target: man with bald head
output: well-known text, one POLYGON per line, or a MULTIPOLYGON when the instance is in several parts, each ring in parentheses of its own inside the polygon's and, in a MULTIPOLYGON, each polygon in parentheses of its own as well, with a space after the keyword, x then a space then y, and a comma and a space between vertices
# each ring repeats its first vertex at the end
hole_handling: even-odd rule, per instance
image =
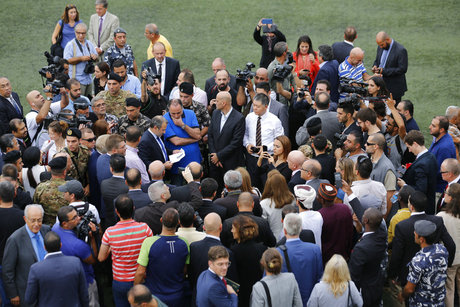
POLYGON ((356 47, 351 50, 349 55, 340 65, 338 69, 340 79, 341 78, 347 78, 359 82, 367 81, 371 76, 367 72, 363 64, 364 52, 361 48, 356 47))
POLYGON ((294 193, 294 187, 299 184, 305 184, 305 180, 301 178, 301 172, 302 164, 306 161, 306 157, 301 151, 297 150, 293 150, 288 154, 287 161, 289 169, 291 169, 292 172, 291 179, 288 183, 288 186, 292 193, 293 191, 294 193))
POLYGON ((232 106, 241 113, 241 111, 245 101, 237 101, 237 94, 236 90, 231 87, 230 82, 230 73, 225 69, 221 69, 216 72, 215 79, 215 84, 207 90, 208 104, 208 110, 211 114, 215 108, 217 94, 224 91, 230 93, 232 100, 232 106))
MULTIPOLYGON (((256 70, 256 74, 253 79, 248 79, 245 87, 241 86, 238 89, 237 98, 238 104, 242 104, 246 105, 243 113, 246 115, 249 114, 251 104, 253 99, 256 94, 256 88, 259 83, 264 82, 269 82, 268 71, 265 67, 261 67, 256 70)), ((276 100, 276 91, 270 91, 270 100, 276 100)))
POLYGON ((153 58, 154 57, 153 50, 153 45, 158 42, 159 42, 163 43, 166 49, 166 51, 165 55, 168 57, 173 58, 173 51, 171 46, 168 40, 164 36, 159 33, 159 30, 156 24, 151 23, 146 25, 144 35, 150 42, 149 46, 147 50, 147 59, 149 60, 153 58))
POLYGON ((185 169, 185 171, 181 172, 183 177, 187 184, 182 186, 176 187, 171 189, 171 196, 170 201, 177 201, 180 203, 184 202, 188 202, 196 211, 202 203, 202 196, 199 190, 200 185, 200 181, 203 176, 203 169, 202 165, 196 162, 190 162, 185 169))
POLYGON ((16 118, 23 119, 23 108, 20 102, 18 94, 12 91, 11 82, 5 77, 0 77, 0 135, 12 132, 8 124, 12 118, 16 118))
POLYGON ((400 103, 402 97, 407 90, 406 79, 405 74, 408 68, 408 59, 407 50, 400 44, 394 40, 385 32, 381 31, 376 36, 376 42, 378 46, 376 58, 372 70, 374 73, 382 75, 388 89, 393 96, 393 99, 400 103))
MULTIPOLYGON (((306 182, 304 183, 308 185, 315 189, 318 194, 318 189, 321 183, 329 184, 329 181, 325 179, 319 179, 320 174, 322 169, 321 165, 318 161, 314 159, 310 159, 305 161, 302 165, 301 172, 301 178, 306 182)), ((313 210, 317 211, 321 209, 321 205, 316 198, 313 203, 313 210)))
POLYGON ((244 164, 243 152, 242 148, 245 129, 245 120, 242 114, 232 107, 232 99, 230 93, 224 91, 218 93, 216 97, 216 110, 213 114, 208 131, 208 142, 210 157, 210 177, 215 179, 219 185, 218 193, 223 187, 223 177, 226 172, 244 164))
POLYGON ((171 91, 174 87, 180 73, 180 65, 179 61, 170 57, 166 56, 166 48, 164 43, 156 41, 152 48, 154 57, 146 61, 142 65, 142 79, 146 78, 144 71, 145 71, 150 67, 153 73, 160 76, 161 82, 161 96, 169 97, 171 91))
MULTIPOLYGON (((214 75, 207 79, 205 85, 205 92, 208 92, 209 89, 216 85, 215 76, 218 70, 225 70, 227 69, 225 63, 224 59, 223 59, 219 57, 213 60, 212 64, 212 68, 214 75)), ((234 75, 230 74, 229 73, 230 79, 229 84, 231 88, 232 88, 236 91, 237 90, 236 83, 236 79, 234 75)))

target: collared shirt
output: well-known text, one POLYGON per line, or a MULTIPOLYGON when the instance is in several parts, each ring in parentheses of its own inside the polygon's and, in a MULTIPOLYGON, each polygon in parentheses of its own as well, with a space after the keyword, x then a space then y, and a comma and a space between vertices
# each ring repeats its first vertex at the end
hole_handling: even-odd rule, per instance
MULTIPOLYGON (((267 146, 267 151, 271 154, 273 154, 273 143, 275 138, 281 135, 284 135, 284 130, 282 126, 281 122, 278 117, 271 113, 267 110, 261 117, 261 137, 262 145, 267 146)), ((246 118, 246 127, 243 144, 246 148, 249 143, 255 146, 256 142, 256 129, 258 117, 253 111, 246 118)), ((254 153, 253 156, 257 156, 254 153)))
MULTIPOLYGON (((166 149, 165 145, 162 139, 151 131, 149 128, 148 130, 152 135, 157 142, 160 148, 162 148, 162 146, 166 149)), ((167 153, 163 152, 163 150, 162 149, 163 156, 165 160, 166 161, 170 160, 169 159, 167 155, 167 153)))
POLYGON ((458 183, 456 182, 460 181, 460 175, 458 176, 453 180, 449 182, 448 181, 448 186, 449 186, 453 183, 458 183))
POLYGON ((166 56, 163 61, 163 62, 160 63, 160 62, 155 59, 155 63, 157 74, 160 74, 159 67, 160 69, 160 64, 161 64, 161 95, 164 95, 165 80, 166 72, 166 56))
POLYGON ((412 212, 411 211, 411 216, 415 215, 419 215, 426 214, 425 211, 419 212, 414 212, 416 211, 412 212))
POLYGON ((408 219, 411 215, 410 210, 407 208, 402 208, 397 211, 397 212, 392 218, 389 225, 388 230, 388 243, 391 243, 394 237, 395 233, 395 228, 397 224, 401 221, 408 219))
POLYGON ((45 259, 49 256, 62 254, 62 251, 58 251, 58 252, 47 253, 44 258, 45 259))
POLYGON ((393 46, 394 42, 393 38, 391 41, 390 48, 389 46, 388 50, 383 49, 383 50, 380 61, 380 67, 385 68, 386 62, 388 58, 388 54, 389 54, 393 46))
MULTIPOLYGON (((92 42, 85 40, 84 44, 78 43, 82 47, 81 51, 77 44, 77 39, 75 38, 69 42, 66 46, 64 50, 64 59, 68 60, 71 58, 83 56, 89 56, 92 54, 97 54, 96 50, 92 42)), ((83 61, 73 65, 69 65, 69 78, 75 78, 83 85, 87 85, 91 84, 92 80, 90 74, 84 73, 84 69, 88 62, 89 61, 83 61)))
MULTIPOLYGON (((27 225, 25 227, 29 236, 31 240, 32 245, 34 249, 35 253, 37 257, 37 259, 40 259, 38 251, 37 243, 35 239, 35 235, 37 235, 31 231, 27 225)), ((43 237, 40 232, 36 233, 38 234, 40 242, 44 245, 44 241, 43 237)))
MULTIPOLYGON (((194 85, 193 100, 194 100, 202 104, 206 107, 208 106, 208 100, 206 92, 199 88, 195 86, 194 85)), ((172 90, 169 97, 169 100, 176 99, 180 99, 180 94, 179 87, 175 86, 172 90)))
POLYGON ((387 210, 387 200, 386 198, 387 194, 386 190, 384 186, 381 182, 374 181, 369 178, 364 180, 357 180, 353 182, 351 188, 353 192, 358 198, 364 207, 368 208, 370 207, 374 207, 380 210, 382 214, 385 214, 387 210))
POLYGON ((354 46, 353 42, 349 42, 351 41, 344 40, 344 42, 352 46, 354 46))
POLYGON ((225 113, 221 111, 222 115, 221 118, 220 127, 220 131, 221 131, 225 124, 233 109, 232 106, 229 111, 228 110, 227 114, 223 114, 225 113))
POLYGON ((355 66, 351 65, 348 60, 349 59, 348 55, 345 59, 345 61, 341 63, 338 69, 339 74, 339 78, 348 78, 358 82, 362 82, 363 80, 363 74, 367 72, 363 64, 364 63, 361 63, 355 66))
POLYGON ((207 237, 218 240, 219 241, 220 241, 220 237, 215 236, 207 234, 206 233, 206 237, 207 237))
POLYGON ((133 75, 134 73, 134 61, 135 59, 131 46, 127 44, 121 49, 117 47, 115 43, 113 45, 108 48, 104 54, 104 61, 108 63, 111 68, 112 66, 114 61, 118 59, 122 59, 126 65, 127 73, 133 75))
POLYGON ((367 235, 374 233, 374 231, 369 231, 371 232, 364 232, 361 237, 361 239, 365 237, 367 235))
POLYGON ((146 183, 150 181, 145 165, 139 157, 138 154, 138 149, 130 146, 126 144, 126 156, 125 154, 126 162, 126 167, 138 169, 140 171, 141 175, 142 182, 146 183))
POLYGON ((419 153, 416 157, 416 159, 417 159, 425 153, 428 152, 428 149, 424 148, 426 149, 422 150, 423 151, 419 153))

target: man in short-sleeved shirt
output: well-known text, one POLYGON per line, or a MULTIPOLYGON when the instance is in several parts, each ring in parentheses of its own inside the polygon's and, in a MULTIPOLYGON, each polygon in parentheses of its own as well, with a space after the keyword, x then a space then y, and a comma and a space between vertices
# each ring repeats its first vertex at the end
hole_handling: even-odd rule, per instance
POLYGON ((182 238, 175 235, 175 230, 179 223, 179 215, 176 209, 170 208, 163 213, 161 220, 162 222, 162 231, 160 235, 145 239, 142 245, 138 260, 139 267, 136 272, 134 284, 139 284, 145 274, 145 285, 149 288, 151 292, 169 306, 184 306, 184 271, 185 265, 189 263, 189 247, 186 241, 182 238))

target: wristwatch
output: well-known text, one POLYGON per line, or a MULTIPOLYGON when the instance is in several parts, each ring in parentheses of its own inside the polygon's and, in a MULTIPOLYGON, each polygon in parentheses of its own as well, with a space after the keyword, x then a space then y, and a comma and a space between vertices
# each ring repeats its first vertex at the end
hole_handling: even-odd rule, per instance
POLYGON ((181 129, 185 130, 185 128, 186 124, 184 123, 181 127, 181 129))

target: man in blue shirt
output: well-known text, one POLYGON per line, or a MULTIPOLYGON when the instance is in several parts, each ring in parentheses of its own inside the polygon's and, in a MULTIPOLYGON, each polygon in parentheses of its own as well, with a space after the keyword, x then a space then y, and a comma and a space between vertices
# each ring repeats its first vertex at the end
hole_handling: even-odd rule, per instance
POLYGON ((58 210, 58 214, 59 225, 57 222, 51 229, 58 234, 61 239, 62 246, 61 249, 62 253, 67 256, 75 256, 79 258, 83 266, 87 283, 89 296, 90 306, 98 306, 98 294, 94 271, 92 264, 96 263, 97 248, 95 238, 96 226, 92 223, 89 224, 91 230, 89 233, 89 240, 88 244, 84 241, 78 238, 74 230, 80 222, 81 218, 73 206, 65 206, 58 210))
MULTIPOLYGON (((118 59, 113 62, 112 66, 113 72, 117 74, 121 77, 122 81, 120 83, 122 91, 123 90, 128 91, 135 95, 139 100, 141 97, 141 84, 138 78, 135 76, 127 72, 127 67, 125 63, 124 63, 122 59, 118 59)), ((106 91, 108 88, 106 84, 106 86, 106 91)))
POLYGON ((200 129, 195 113, 191 110, 184 109, 181 100, 177 99, 173 99, 168 104, 169 112, 164 115, 168 123, 164 136, 166 148, 172 150, 178 150, 183 149, 185 152, 185 156, 179 161, 173 164, 171 171, 172 176, 171 180, 171 184, 177 185, 181 185, 183 175, 179 174, 178 167, 186 167, 191 162, 201 163, 202 157, 200 151, 198 142, 201 138, 200 129))

